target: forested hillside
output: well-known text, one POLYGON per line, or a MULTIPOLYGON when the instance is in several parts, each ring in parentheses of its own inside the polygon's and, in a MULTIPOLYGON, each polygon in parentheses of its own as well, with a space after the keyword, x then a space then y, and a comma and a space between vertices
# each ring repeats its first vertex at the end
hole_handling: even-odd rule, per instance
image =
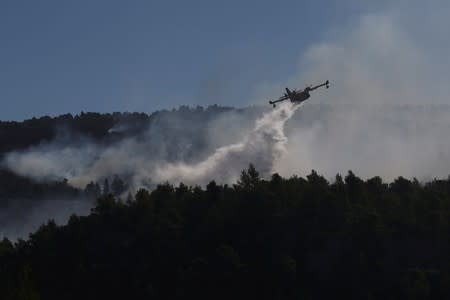
POLYGON ((37 200, 59 196, 68 198, 81 196, 84 189, 87 194, 97 197, 102 193, 105 183, 103 179, 110 179, 111 184, 117 174, 108 174, 99 182, 94 182, 77 189, 69 185, 63 174, 59 174, 53 178, 45 178, 37 180, 29 174, 17 174, 5 166, 2 160, 5 154, 13 152, 21 153, 43 145, 56 145, 71 146, 76 145, 82 147, 86 144, 102 145, 106 147, 130 137, 155 140, 164 139, 166 143, 172 145, 174 149, 167 149, 167 156, 174 158, 178 156, 177 151, 189 138, 189 143, 193 145, 192 155, 199 152, 205 151, 205 147, 208 127, 204 125, 216 118, 221 114, 231 111, 236 112, 240 111, 229 108, 213 106, 204 109, 200 107, 192 108, 182 106, 171 111, 159 111, 150 115, 143 113, 114 113, 110 114, 90 113, 83 113, 73 116, 69 114, 53 117, 46 116, 17 122, 0 122, 0 207, 15 199, 30 199, 37 200), (151 130, 160 136, 143 137, 151 130))
MULTIPOLYGON (((310 175, 285 178, 275 174, 260 176, 253 166, 242 173, 237 183, 215 183, 216 176, 208 176, 210 183, 205 186, 152 182, 149 188, 130 193, 130 180, 143 171, 144 165, 133 163, 134 157, 168 165, 180 162, 196 166, 217 149, 244 140, 267 109, 259 107, 236 109, 213 106, 206 108, 181 107, 172 111, 160 111, 152 114, 128 113, 67 115, 37 118, 20 122, 0 122, 0 241, 0 299, 172 299, 192 297, 212 299, 315 299, 336 298, 359 299, 448 299, 450 282, 450 181, 446 158, 450 155, 447 148, 448 107, 388 107, 369 110, 352 106, 312 105, 298 111, 286 124, 285 130, 289 140, 284 159, 291 168, 310 175), (400 177, 390 181, 371 176, 360 178, 350 171, 346 176, 324 177, 308 168, 315 165, 324 170, 362 168, 366 175, 378 171, 423 171, 426 178, 435 172, 438 179, 416 179, 400 177), (71 179, 76 179, 98 167, 97 160, 106 158, 100 173, 83 185, 76 186, 64 176, 72 176, 79 164, 87 164, 71 179), (367 126, 354 128, 354 118, 368 120, 367 126), (77 156, 76 162, 60 168, 73 156, 77 156), (106 168, 117 162, 127 168, 106 168), (121 174, 110 170, 126 170, 121 174), (27 238, 29 230, 36 231, 27 238)), ((266 144, 257 139, 254 149, 264 148, 266 144)), ((271 136, 261 135, 270 142, 271 136)))
POLYGON ((37 118, 28 119, 21 122, 13 121, 0 121, 0 155, 10 151, 19 150, 42 143, 49 142, 57 138, 63 138, 70 139, 74 144, 80 137, 91 138, 98 142, 106 142, 110 141, 114 138, 128 137, 141 134, 156 122, 165 124, 166 130, 170 130, 174 127, 170 124, 173 119, 180 120, 186 124, 196 121, 203 123, 207 122, 221 113, 232 110, 231 108, 213 106, 203 109, 202 107, 192 108, 182 106, 171 111, 158 111, 151 114, 139 113, 121 113, 119 112, 102 114, 93 112, 81 113, 77 115, 67 114, 54 117, 45 116, 37 118))
MULTIPOLYGON (((54 117, 47 116, 16 122, 0 122, 0 237, 5 236, 14 238, 27 236, 29 231, 34 229, 49 217, 57 217, 64 221, 69 210, 80 213, 90 206, 95 198, 110 191, 115 195, 125 192, 128 184, 126 176, 108 172, 96 181, 89 181, 84 185, 75 187, 67 179, 64 173, 55 172, 51 177, 42 177, 44 164, 49 157, 59 163, 65 160, 54 157, 50 150, 59 147, 63 150, 71 146, 81 150, 90 147, 114 147, 126 139, 147 140, 149 145, 160 145, 162 140, 173 148, 164 148, 165 156, 173 160, 181 156, 188 157, 206 150, 206 141, 209 122, 228 112, 243 114, 244 111, 216 106, 191 108, 183 106, 170 111, 158 111, 151 114, 139 113, 108 113, 104 114, 88 112, 75 115, 68 114, 54 117), (16 172, 16 164, 9 165, 5 164, 5 157, 12 153, 21 154, 43 148, 33 161, 36 165, 26 166, 22 173, 16 172), (186 154, 179 151, 188 140, 192 147, 192 151, 186 154), (74 209, 81 206, 84 209, 74 209), (63 215, 60 210, 66 211, 63 215)), ((156 146, 148 150, 151 156, 156 156, 156 146)), ((246 114, 251 115, 247 109, 246 114)))
POLYGON ((208 299, 450 299, 450 239, 450 180, 435 180, 425 184, 400 178, 389 184, 376 177, 364 181, 350 172, 343 178, 338 175, 332 184, 314 171, 305 178, 295 176, 287 179, 275 174, 268 180, 262 180, 251 165, 234 185, 219 185, 212 181, 203 189, 199 187, 160 185, 152 192, 142 189, 127 199, 118 199, 111 195, 101 196, 90 216, 80 217, 73 215, 66 226, 58 226, 51 220, 26 240, 13 243, 5 239, 0 244, 0 298, 5 299, 183 299, 190 297, 208 299))

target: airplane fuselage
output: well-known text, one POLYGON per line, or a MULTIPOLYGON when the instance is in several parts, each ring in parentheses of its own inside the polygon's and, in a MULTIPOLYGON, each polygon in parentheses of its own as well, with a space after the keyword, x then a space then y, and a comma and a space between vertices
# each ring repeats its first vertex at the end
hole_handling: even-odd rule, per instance
POLYGON ((305 101, 311 97, 310 92, 315 90, 323 86, 324 86, 329 89, 329 82, 328 79, 325 83, 312 87, 307 87, 303 90, 302 91, 298 91, 294 90, 292 91, 287 88, 285 88, 286 92, 283 96, 278 99, 273 101, 269 101, 269 103, 273 105, 273 107, 275 107, 277 103, 282 101, 289 100, 294 103, 301 103, 305 101))
POLYGON ((291 102, 301 103, 301 102, 305 101, 310 98, 310 94, 308 90, 305 89, 305 90, 299 92, 295 91, 290 91, 287 87, 286 89, 286 93, 291 102))

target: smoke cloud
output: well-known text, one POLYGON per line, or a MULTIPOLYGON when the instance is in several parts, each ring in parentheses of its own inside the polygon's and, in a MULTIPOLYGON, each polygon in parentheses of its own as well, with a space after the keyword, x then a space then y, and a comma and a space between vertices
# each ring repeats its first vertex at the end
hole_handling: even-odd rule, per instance
MULTIPOLYGON (((128 138, 116 144, 105 147, 99 146, 92 142, 79 145, 61 145, 58 141, 45 145, 38 146, 23 152, 14 152, 7 155, 4 161, 5 165, 19 174, 31 176, 38 179, 51 179, 64 177, 73 185, 82 188, 91 181, 99 181, 113 174, 119 174, 128 178, 133 190, 142 187, 150 187, 154 184, 166 181, 174 183, 183 182, 189 184, 205 184, 213 179, 219 182, 228 183, 234 182, 249 163, 255 164, 261 173, 267 175, 273 171, 273 165, 286 151, 285 147, 287 139, 284 133, 284 124, 294 113, 298 107, 290 103, 284 103, 274 110, 266 113, 253 121, 253 128, 239 128, 240 135, 236 136, 238 140, 226 145, 221 144, 216 140, 210 144, 220 145, 209 154, 203 155, 191 162, 185 160, 169 161, 164 154, 166 148, 171 146, 163 143, 163 137, 159 138, 155 133, 156 128, 150 128, 143 139, 134 138, 128 138), (159 151, 155 149, 155 143, 160 147, 159 151)), ((223 123, 220 119, 212 121, 209 134, 213 136, 220 133, 224 133, 223 123)), ((226 118, 242 119, 235 114, 231 112, 226 114, 226 118)), ((177 149, 178 155, 184 157, 180 152, 185 152, 189 149, 177 149)), ((187 138, 180 135, 178 139, 187 138)), ((245 122, 239 122, 242 126, 245 122)))
POLYGON ((183 182, 193 184, 204 184, 212 179, 212 178, 221 182, 232 182, 236 181, 242 169, 246 167, 249 163, 254 163, 259 169, 262 174, 267 175, 274 171, 273 166, 274 162, 282 156, 286 151, 287 138, 284 133, 284 126, 286 121, 290 119, 299 106, 291 103, 284 103, 271 112, 264 114, 260 119, 256 120, 256 124, 254 128, 241 142, 218 148, 215 152, 206 159, 198 164, 190 165, 184 163, 170 164, 162 166, 156 168, 154 175, 156 179, 172 182, 183 182))
MULTIPOLYGON (((336 173, 345 173, 350 170, 363 177, 379 176, 389 181, 399 176, 428 180, 438 177, 447 177, 450 172, 450 98, 450 41, 442 37, 443 29, 450 26, 448 19, 449 3, 442 1, 430 1, 426 8, 414 1, 397 1, 383 11, 362 16, 345 29, 336 29, 323 41, 312 46, 301 56, 299 73, 286 81, 285 85, 302 87, 305 83, 314 83, 329 79, 332 85, 329 91, 315 95, 297 115, 311 122, 294 128, 294 119, 287 134, 289 138, 287 154, 277 161, 275 169, 284 175, 298 174, 303 176, 314 169, 332 179, 336 173)), ((257 87, 258 93, 267 95, 281 89, 284 84, 265 84, 257 87)))
MULTIPOLYGON (((183 141, 176 144, 166 141, 163 128, 153 125, 142 138, 128 138, 107 147, 88 142, 75 145, 56 141, 27 150, 6 155, 4 165, 20 174, 42 179, 66 177, 73 186, 83 187, 91 181, 98 181, 113 174, 125 175, 134 188, 148 186, 163 181, 203 184, 210 179, 231 183, 251 161, 261 173, 278 172, 287 176, 293 174, 305 175, 314 169, 330 178, 337 173, 345 173, 350 169, 362 177, 380 176, 387 180, 400 176, 428 179, 447 176, 450 171, 450 140, 448 134, 450 127, 449 96, 450 68, 450 43, 442 38, 443 29, 448 22, 443 10, 450 7, 445 1, 431 1, 426 10, 420 5, 411 5, 411 2, 397 1, 379 12, 362 16, 343 28, 337 28, 320 42, 309 47, 301 57, 298 74, 283 82, 262 84, 254 88, 259 103, 267 103, 268 99, 277 96, 284 86, 301 88, 306 84, 315 84, 330 79, 331 89, 315 91, 311 99, 298 111, 287 105, 262 116, 240 116, 230 113, 201 126, 209 128, 205 146, 200 151, 189 141, 196 136, 175 135, 169 138, 183 141), (169 152, 176 155, 176 159, 167 157, 169 152), (436 34, 424 35, 428 31, 436 34)), ((172 119, 170 127, 185 126, 172 119)))

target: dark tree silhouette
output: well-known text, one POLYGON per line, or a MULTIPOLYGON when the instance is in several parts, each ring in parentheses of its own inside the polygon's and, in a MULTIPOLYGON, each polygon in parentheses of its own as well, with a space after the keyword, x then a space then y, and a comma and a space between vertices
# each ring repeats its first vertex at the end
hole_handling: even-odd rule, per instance
MULTIPOLYGON (((58 226, 51 220, 42 226, 25 241, 21 240, 14 243, 4 238, 0 243, 0 299, 179 299, 193 298, 210 299, 324 299, 328 298, 351 299, 450 299, 450 264, 448 258, 450 247, 450 180, 435 180, 423 184, 400 177, 390 184, 384 183, 378 176, 364 181, 350 171, 344 178, 338 174, 333 184, 313 170, 305 179, 297 176, 286 179, 274 173, 269 180, 261 179, 253 165, 241 173, 238 183, 232 186, 218 184, 212 180, 205 188, 166 184, 158 185, 152 192, 142 189, 122 203, 111 193, 100 196, 90 215, 85 217, 72 216, 66 226, 58 226)), ((86 190, 97 190, 93 182, 86 190)))

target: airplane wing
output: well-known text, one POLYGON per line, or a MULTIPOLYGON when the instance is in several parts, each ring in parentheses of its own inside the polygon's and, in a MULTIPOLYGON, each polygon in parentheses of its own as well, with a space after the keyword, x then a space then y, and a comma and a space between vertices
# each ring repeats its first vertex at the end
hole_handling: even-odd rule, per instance
POLYGON ((269 101, 270 104, 276 103, 282 101, 289 99, 289 96, 285 95, 273 101, 269 101))
POLYGON ((289 96, 285 95, 281 97, 276 101, 281 101, 289 99, 289 96))
POLYGON ((328 79, 325 83, 317 85, 318 86, 311 87, 310 91, 311 90, 312 91, 323 86, 326 86, 324 87, 329 88, 329 82, 328 79))

